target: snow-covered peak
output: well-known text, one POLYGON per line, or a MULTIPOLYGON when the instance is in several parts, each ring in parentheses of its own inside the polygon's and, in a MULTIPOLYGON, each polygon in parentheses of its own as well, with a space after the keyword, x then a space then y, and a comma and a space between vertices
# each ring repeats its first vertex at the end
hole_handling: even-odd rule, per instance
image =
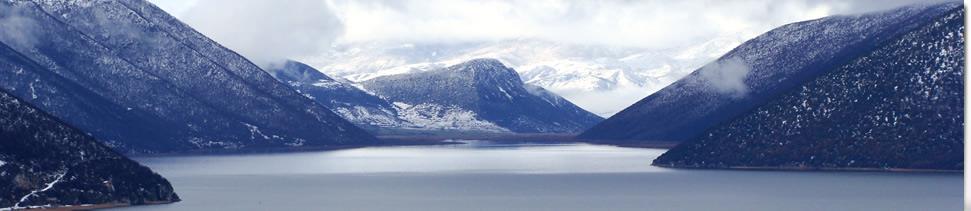
POLYGON ((471 74, 471 77, 478 81, 484 81, 488 80, 499 85, 511 86, 513 84, 521 83, 518 73, 505 65, 500 60, 489 58, 477 58, 465 62, 449 66, 446 71, 450 71, 460 73, 466 73, 471 74))
POLYGON ((502 62, 497 59, 491 58, 477 58, 455 65, 460 66, 470 67, 478 69, 495 69, 493 68, 508 69, 502 62))
MULTIPOLYGON (((426 107, 419 116, 442 116, 442 114, 453 113, 445 116, 461 116, 470 118, 445 118, 440 120, 479 119, 490 122, 514 132, 539 133, 570 133, 585 129, 602 119, 553 94, 539 89, 528 90, 531 85, 523 83, 517 72, 496 59, 473 59, 452 66, 414 73, 379 77, 362 82, 364 86, 390 101, 426 107), (467 116, 465 110, 470 112, 467 116)), ((405 118, 412 122, 414 118, 405 118)), ((411 106, 407 109, 412 109, 416 106, 411 106)))
POLYGON ((750 37, 742 34, 732 34, 709 40, 702 40, 693 45, 669 49, 647 49, 566 44, 530 39, 523 39, 476 43, 432 44, 416 44, 360 43, 344 44, 326 55, 299 59, 331 76, 359 82, 382 76, 420 72, 444 68, 479 58, 488 58, 518 72, 525 83, 542 87, 571 101, 583 108, 603 116, 608 116, 680 78, 731 49, 750 37))

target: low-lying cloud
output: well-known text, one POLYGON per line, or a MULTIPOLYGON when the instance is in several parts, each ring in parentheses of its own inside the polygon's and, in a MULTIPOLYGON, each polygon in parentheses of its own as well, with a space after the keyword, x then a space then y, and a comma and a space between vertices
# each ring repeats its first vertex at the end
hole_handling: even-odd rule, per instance
POLYGON ((262 67, 267 67, 274 63, 282 62, 286 59, 320 53, 330 47, 335 38, 343 34, 344 26, 326 2, 321 0, 289 0, 285 1, 269 0, 249 0, 245 1, 229 0, 206 0, 193 3, 192 7, 180 12, 180 19, 209 37, 241 54, 262 67))
POLYGON ((618 47, 660 49, 682 48, 720 37, 731 36, 752 37, 784 24, 838 14, 850 14, 891 8, 919 2, 937 2, 945 0, 803 0, 781 1, 771 0, 725 1, 692 0, 678 1, 638 1, 504 0, 490 1, 468 0, 293 0, 283 1, 261 0, 150 0, 212 38, 257 62, 265 64, 283 58, 296 58, 305 57, 328 50, 328 44, 381 43, 396 45, 415 43, 433 44, 495 41, 515 39, 534 39, 560 43, 586 45, 606 45, 618 47))
POLYGON ((9 5, 5 2, 0 2, 0 41, 14 48, 21 49, 29 48, 33 46, 38 42, 37 27, 37 22, 33 19, 23 13, 19 8, 9 5))
POLYGON ((462 42, 491 41, 511 39, 537 39, 570 44, 601 45, 644 48, 676 48, 721 36, 740 34, 752 37, 784 24, 838 14, 850 14, 891 8, 914 3, 940 0, 787 0, 710 1, 706 0, 661 1, 651 0, 632 1, 622 0, 590 1, 556 0, 517 0, 495 1, 463 0, 329 0, 347 27, 343 42, 391 41, 406 42, 462 42))
POLYGON ((701 78, 711 86, 716 92, 734 97, 741 97, 747 95, 749 88, 745 81, 751 71, 751 67, 743 60, 739 58, 729 58, 710 63, 702 68, 700 74, 701 78))
POLYGON ((103 28, 106 36, 108 36, 110 40, 146 44, 152 46, 162 45, 165 39, 161 38, 160 35, 146 31, 143 27, 134 22, 131 22, 127 20, 115 20, 119 18, 127 18, 112 15, 111 11, 107 10, 94 10, 92 13, 92 19, 86 20, 104 26, 109 26, 103 28))

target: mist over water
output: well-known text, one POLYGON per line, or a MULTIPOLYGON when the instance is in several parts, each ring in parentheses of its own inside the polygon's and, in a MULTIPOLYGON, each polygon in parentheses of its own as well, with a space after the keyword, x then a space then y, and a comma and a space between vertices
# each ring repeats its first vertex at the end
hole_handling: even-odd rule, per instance
POLYGON ((472 142, 464 145, 434 146, 379 147, 317 152, 245 155, 161 157, 136 158, 142 163, 152 168, 170 180, 184 201, 175 204, 126 208, 121 210, 441 210, 462 210, 473 207, 483 210, 927 210, 958 210, 962 205, 962 174, 857 172, 787 172, 666 169, 650 166, 650 162, 665 151, 658 149, 642 149, 582 144, 498 144, 487 142, 472 142))

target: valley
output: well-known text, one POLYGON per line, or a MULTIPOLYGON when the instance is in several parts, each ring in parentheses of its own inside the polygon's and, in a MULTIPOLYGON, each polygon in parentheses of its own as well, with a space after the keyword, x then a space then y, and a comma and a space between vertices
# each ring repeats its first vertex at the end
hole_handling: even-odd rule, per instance
MULTIPOLYGON (((492 21, 478 20, 455 26, 459 19, 435 17, 415 23, 406 16, 393 16, 413 25, 388 24, 381 27, 450 31, 457 34, 402 34, 400 39, 372 40, 357 31, 380 22, 388 12, 433 9, 437 5, 416 7, 409 2, 373 2, 356 9, 357 1, 218 1, 175 0, 163 3, 153 0, 0 0, 0 211, 28 209, 203 210, 713 210, 954 210, 961 207, 965 146, 965 6, 959 2, 916 2, 891 8, 838 13, 829 11, 864 6, 849 4, 833 8, 830 1, 801 5, 797 2, 732 2, 728 4, 755 4, 789 13, 805 6, 824 5, 781 25, 757 19, 731 19, 709 12, 693 25, 681 23, 692 15, 626 26, 614 33, 569 31, 579 24, 610 25, 612 15, 636 17, 646 11, 642 2, 596 2, 592 8, 627 11, 623 13, 585 11, 592 6, 553 1, 535 7, 565 12, 539 20, 573 19, 565 28, 542 24, 527 28, 490 27, 488 31, 465 27, 492 21), (218 27, 247 29, 228 38, 197 22, 198 15, 218 19, 218 27), (628 30, 645 24, 687 33, 631 39, 624 33, 658 35, 657 30, 628 30), (236 10, 262 9, 253 13, 200 13, 190 8, 212 4, 236 10), (193 17, 168 6, 183 2, 193 17), (360 23, 358 10, 376 13, 360 23), (238 45, 240 39, 264 52, 238 45), (620 39, 584 37, 589 33, 620 39), (578 36, 583 39, 554 39, 549 37, 578 36), (492 37, 491 33, 527 33, 492 37), (228 17, 250 20, 241 24, 228 17), (307 14, 321 15, 298 21, 307 14), (571 7, 548 8, 563 3, 571 7)), ((445 16, 475 14, 503 1, 487 2, 445 16)), ((502 22, 533 13, 500 12, 502 22)), ((770 14, 782 21, 798 14, 770 14)), ((662 6, 681 9, 699 2, 662 6)))

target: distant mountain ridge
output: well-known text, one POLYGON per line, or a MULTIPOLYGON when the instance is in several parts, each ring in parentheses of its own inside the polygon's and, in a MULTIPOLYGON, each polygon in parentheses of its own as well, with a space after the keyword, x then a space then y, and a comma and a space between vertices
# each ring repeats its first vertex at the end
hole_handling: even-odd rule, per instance
POLYGON ((66 205, 135 204, 176 202, 180 200, 167 180, 143 166, 117 153, 79 130, 64 123, 5 92, 0 89, 0 209, 18 209, 32 207, 58 207, 66 205))
POLYGON ((305 95, 328 107, 345 118, 361 126, 383 134, 495 133, 575 133, 602 119, 574 105, 570 102, 539 87, 523 84, 516 72, 494 59, 476 59, 454 66, 431 71, 380 77, 357 85, 352 82, 333 79, 302 63, 291 61, 267 70, 276 78, 290 85, 305 95))
POLYGON ((881 170, 903 169, 964 170, 964 109, 965 9, 959 2, 925 7, 906 8, 895 12, 918 9, 934 16, 914 29, 878 43, 876 47, 831 70, 776 97, 737 118, 712 128, 699 137, 680 144, 656 159, 653 165, 694 168, 866 169, 881 170))
POLYGON ((14 11, 6 15, 22 20, 23 37, 0 36, 1 65, 8 67, 0 70, 0 77, 9 83, 0 84, 0 88, 75 126, 116 149, 126 152, 148 153, 271 147, 363 145, 377 143, 376 138, 278 81, 248 60, 205 37, 148 2, 142 1, 15 1, 3 0, 0 5, 14 11))
POLYGON ((522 133, 577 133, 603 119, 543 89, 524 84, 515 70, 507 67, 496 59, 475 59, 466 62, 440 69, 407 74, 384 76, 362 82, 365 88, 403 108, 407 120, 413 122, 425 122, 435 124, 443 124, 459 127, 469 127, 484 130, 508 131, 522 133))
POLYGON ((701 136, 703 132, 718 124, 728 121, 763 104, 777 96, 800 85, 873 49, 879 44, 930 23, 947 12, 953 5, 930 7, 908 7, 891 11, 852 16, 836 16, 790 24, 777 28, 744 43, 723 56, 719 60, 708 65, 640 101, 581 134, 580 138, 600 143, 621 144, 640 144, 656 142, 681 142, 701 136))
POLYGON ((288 61, 267 70, 277 79, 289 85, 304 95, 327 107, 344 118, 364 128, 374 130, 391 127, 409 127, 408 123, 398 117, 399 113, 393 104, 377 96, 360 89, 347 81, 340 81, 327 76, 313 68, 302 63, 294 61, 288 61))
POLYGON ((525 83, 541 87, 567 99, 584 109, 604 117, 608 117, 640 99, 690 73, 695 69, 727 52, 749 37, 748 33, 725 35, 676 48, 658 49, 578 45, 530 39, 521 39, 486 42, 440 44, 414 43, 350 43, 340 46, 324 55, 298 59, 333 77, 346 79, 355 82, 361 82, 381 76, 412 73, 443 68, 477 58, 495 58, 518 72, 525 83))

